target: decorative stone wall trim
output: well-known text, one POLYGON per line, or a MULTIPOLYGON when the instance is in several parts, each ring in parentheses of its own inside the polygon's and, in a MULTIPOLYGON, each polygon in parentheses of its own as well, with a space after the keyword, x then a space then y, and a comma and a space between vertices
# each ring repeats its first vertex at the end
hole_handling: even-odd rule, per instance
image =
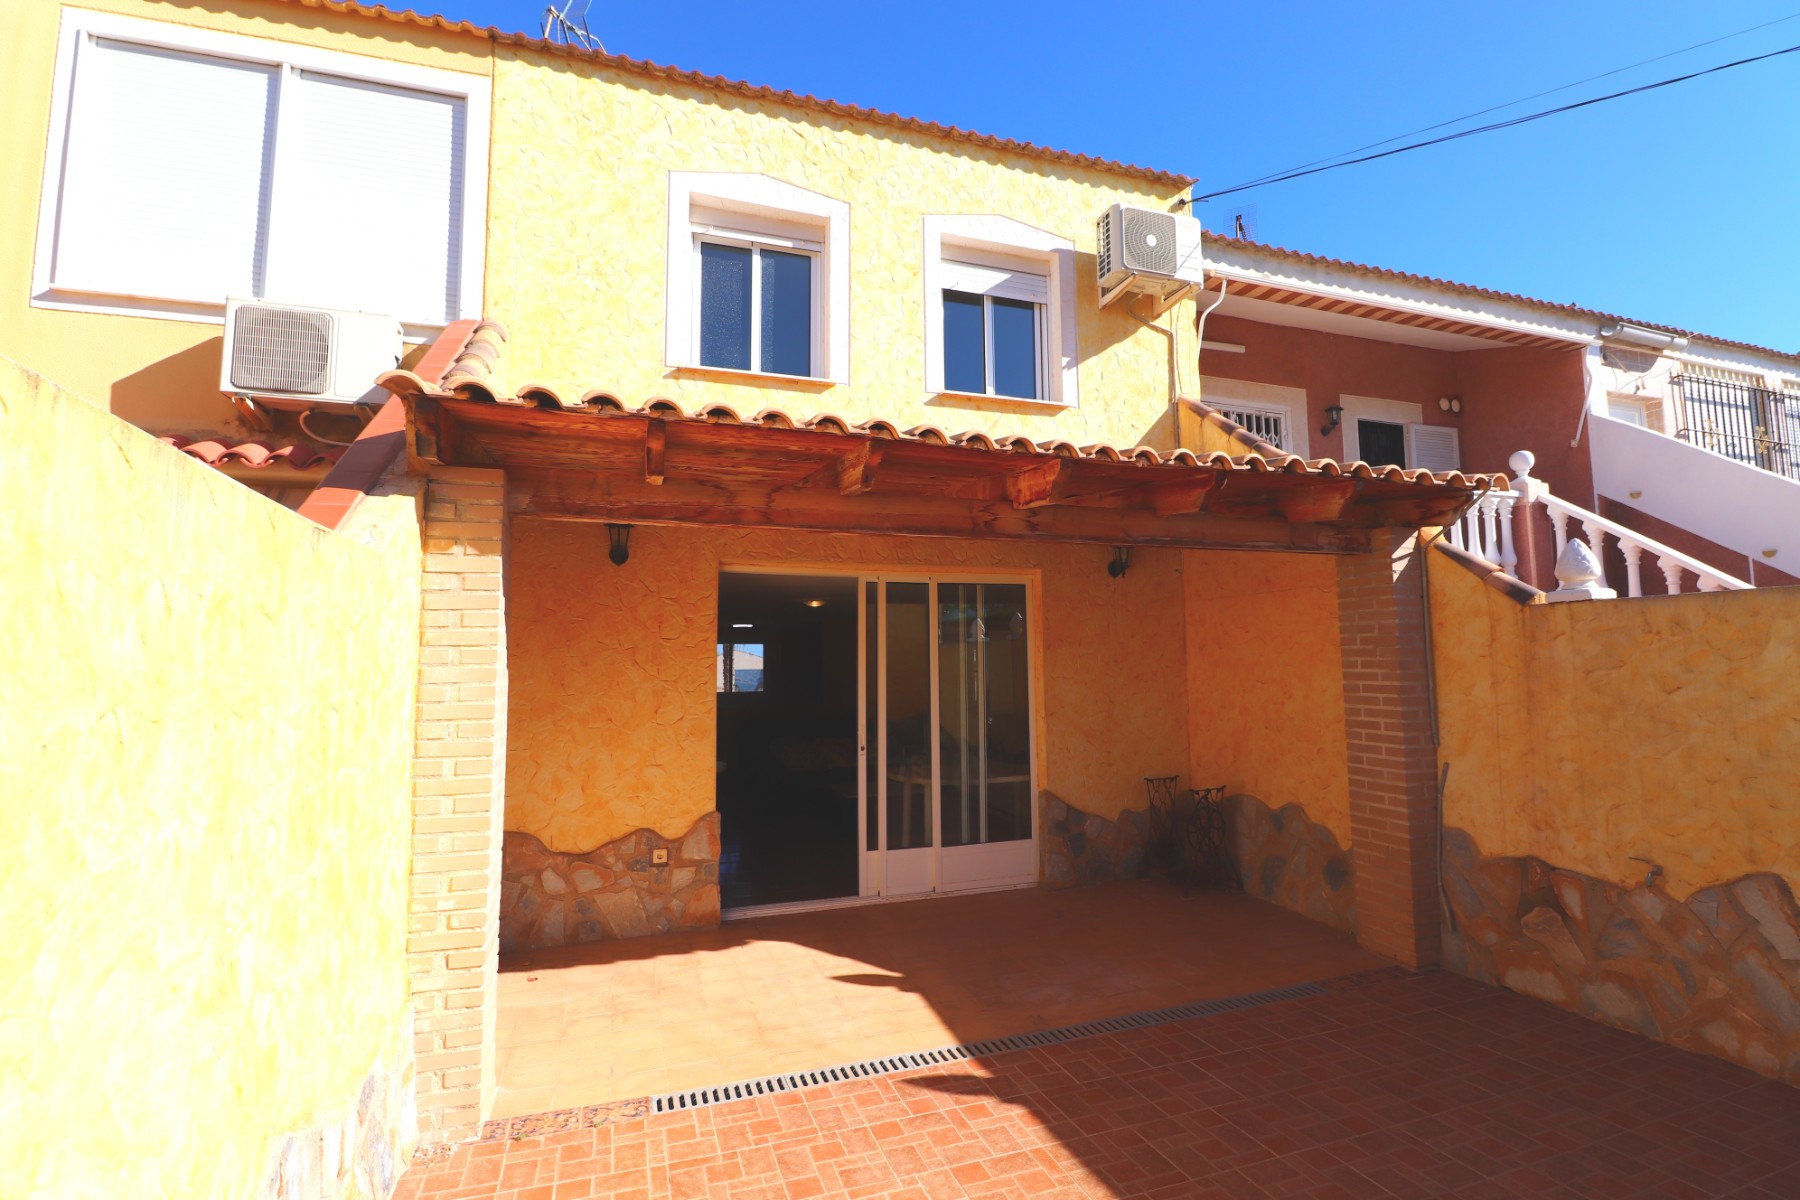
POLYGON ((1039 799, 1040 884, 1047 888, 1063 888, 1113 880, 1143 877, 1147 873, 1148 813, 1142 810, 1125 810, 1115 821, 1076 809, 1048 790, 1042 790, 1039 799))
POLYGON ((714 927, 720 922, 719 866, 721 821, 717 812, 704 815, 678 840, 665 839, 654 831, 643 828, 585 854, 566 854, 549 849, 533 834, 508 830, 504 837, 499 945, 503 953, 714 927), (667 864, 655 862, 657 850, 667 851, 667 864))
POLYGON ((1246 892, 1340 930, 1354 933, 1356 926, 1354 866, 1351 850, 1341 846, 1332 830, 1311 820, 1299 804, 1288 804, 1276 811, 1251 794, 1228 795, 1224 801, 1231 849, 1246 892))
POLYGON ((374 1065, 346 1110, 328 1115, 306 1129, 278 1138, 262 1191, 261 1200, 387 1200, 394 1192, 400 1172, 420 1140, 415 1092, 412 1014, 406 1013, 396 1047, 374 1065))
POLYGON ((1528 994, 1622 1029, 1745 1065, 1765 1075, 1800 1085, 1800 908, 1787 881, 1773 874, 1753 874, 1702 889, 1682 902, 1653 881, 1627 888, 1551 865, 1536 857, 1483 857, 1470 834, 1451 827, 1444 834, 1444 883, 1448 904, 1444 941, 1444 964, 1465 975, 1528 994))

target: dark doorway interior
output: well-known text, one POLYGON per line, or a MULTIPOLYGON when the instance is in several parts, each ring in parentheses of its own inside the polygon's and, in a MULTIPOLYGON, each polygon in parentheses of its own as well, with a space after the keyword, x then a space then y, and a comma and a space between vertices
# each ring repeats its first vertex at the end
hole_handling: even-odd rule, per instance
POLYGON ((1357 427, 1360 456, 1363 461, 1376 466, 1406 466, 1405 455, 1405 427, 1401 424, 1376 420, 1360 419, 1357 427))
POLYGON ((857 583, 853 577, 769 575, 726 572, 721 575, 716 677, 718 706, 717 801, 722 820, 721 899, 727 909, 854 896, 858 891, 857 810, 857 583))

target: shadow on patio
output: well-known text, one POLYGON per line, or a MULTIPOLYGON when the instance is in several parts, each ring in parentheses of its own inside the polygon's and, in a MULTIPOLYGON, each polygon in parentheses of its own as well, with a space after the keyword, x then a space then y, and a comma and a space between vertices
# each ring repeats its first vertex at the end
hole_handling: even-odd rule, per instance
POLYGON ((728 922, 717 930, 526 953, 501 961, 497 1120, 993 1038, 1339 976, 1384 965, 1343 934, 1239 893, 1182 891, 1156 882, 1131 882, 1068 891, 1018 890, 728 922))

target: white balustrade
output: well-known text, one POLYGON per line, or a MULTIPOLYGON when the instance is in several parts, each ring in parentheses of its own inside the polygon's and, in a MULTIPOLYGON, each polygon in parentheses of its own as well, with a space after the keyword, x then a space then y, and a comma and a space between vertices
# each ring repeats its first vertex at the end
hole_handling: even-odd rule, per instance
MULTIPOLYGON (((1529 475, 1536 457, 1527 450, 1513 454, 1510 463, 1515 473, 1512 492, 1485 492, 1463 521, 1471 530, 1459 541, 1453 534, 1452 543, 1486 558, 1512 573, 1517 562, 1513 549, 1511 516, 1517 503, 1542 504, 1551 522, 1560 578, 1571 559, 1564 558, 1570 542, 1569 522, 1579 523, 1594 563, 1603 562, 1607 536, 1617 541, 1626 565, 1628 598, 1643 596, 1641 561, 1646 552, 1654 556, 1663 574, 1668 594, 1682 593, 1686 574, 1694 575, 1698 591, 1748 590, 1752 585, 1616 522, 1551 495, 1547 485, 1529 475), (1498 513, 1503 502, 1505 511, 1500 516, 1504 560, 1494 555, 1491 525, 1486 542, 1480 542, 1473 524, 1473 514, 1491 502, 1498 513)), ((1600 595, 1589 578, 1583 581, 1582 599, 1600 595)), ((1570 593, 1573 576, 1559 592, 1570 593)))
POLYGON ((1516 569, 1518 561, 1515 542, 1513 515, 1517 497, 1513 492, 1496 490, 1481 493, 1449 530, 1448 537, 1451 544, 1496 564, 1509 573, 1516 569))

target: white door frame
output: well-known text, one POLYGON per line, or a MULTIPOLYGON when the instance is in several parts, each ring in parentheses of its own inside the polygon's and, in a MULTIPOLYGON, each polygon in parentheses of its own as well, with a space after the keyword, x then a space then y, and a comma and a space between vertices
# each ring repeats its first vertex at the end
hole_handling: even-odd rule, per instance
POLYGON ((859 896, 790 907, 825 907, 884 899, 907 899, 958 891, 973 891, 1036 885, 1039 878, 1039 739, 1042 649, 1040 571, 964 568, 892 571, 834 564, 720 562, 718 573, 848 577, 856 579, 858 683, 857 712, 858 774, 857 833, 859 896), (1021 584, 1025 587, 1027 624, 1029 792, 1030 840, 1021 850, 1029 853, 1028 869, 1003 878, 976 878, 948 884, 944 881, 941 808, 940 653, 935 628, 940 582, 1021 584), (868 718, 868 586, 877 584, 877 639, 881 676, 877 681, 876 761, 885 761, 886 715, 886 583, 926 583, 928 619, 934 631, 930 644, 931 779, 925 795, 931 810, 931 845, 928 852, 926 888, 916 892, 889 889, 885 847, 887 823, 887 772, 877 774, 877 850, 868 850, 869 723, 868 718))
POLYGON ((1338 402, 1342 408, 1341 421, 1344 437, 1344 461, 1363 461, 1359 434, 1356 422, 1362 419, 1378 421, 1403 426, 1422 423, 1423 413, 1421 404, 1374 397, 1339 395, 1338 402))

